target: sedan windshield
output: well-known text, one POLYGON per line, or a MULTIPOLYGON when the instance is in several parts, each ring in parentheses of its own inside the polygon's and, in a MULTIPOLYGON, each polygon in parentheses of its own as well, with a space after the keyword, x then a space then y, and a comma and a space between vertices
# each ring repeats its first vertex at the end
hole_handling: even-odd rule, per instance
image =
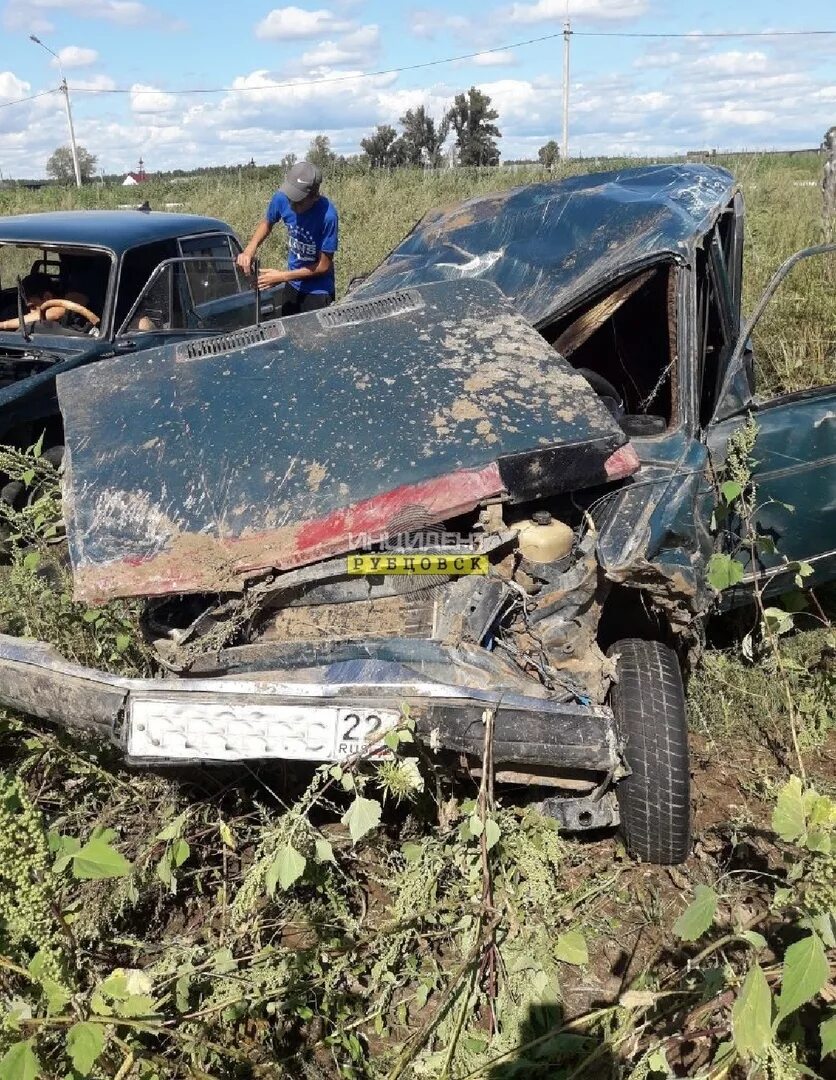
POLYGON ((74 247, 12 244, 0 242, 0 324, 4 329, 17 328, 19 281, 22 287, 24 312, 36 321, 28 327, 34 334, 49 328, 50 332, 71 335, 88 334, 99 325, 103 316, 111 270, 111 258, 107 253, 74 247))

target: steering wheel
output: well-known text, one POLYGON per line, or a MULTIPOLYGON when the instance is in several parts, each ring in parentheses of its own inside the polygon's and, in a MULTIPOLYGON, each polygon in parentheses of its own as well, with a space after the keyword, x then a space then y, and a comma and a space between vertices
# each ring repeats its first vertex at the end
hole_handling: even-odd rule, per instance
POLYGON ((94 329, 100 322, 100 318, 90 310, 77 302, 60 298, 55 298, 46 301, 40 305, 38 309, 39 315, 46 319, 48 311, 55 309, 59 309, 63 311, 70 311, 81 316, 87 320, 94 329))

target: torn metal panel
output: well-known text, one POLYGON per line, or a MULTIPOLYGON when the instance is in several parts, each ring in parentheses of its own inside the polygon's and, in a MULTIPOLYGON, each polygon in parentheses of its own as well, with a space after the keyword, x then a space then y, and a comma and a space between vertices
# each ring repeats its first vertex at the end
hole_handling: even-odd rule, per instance
POLYGON ((587 382, 517 315, 489 282, 460 281, 413 289, 412 299, 337 325, 312 313, 285 320, 282 338, 178 362, 174 347, 100 363, 58 383, 67 443, 65 489, 67 528, 78 598, 95 601, 115 596, 237 590, 246 578, 268 568, 287 569, 364 546, 364 533, 379 537, 444 521, 502 493, 519 499, 607 480, 606 463, 627 439, 587 382))
POLYGON ((532 324, 539 324, 567 309, 591 286, 598 287, 618 273, 663 256, 684 257, 696 237, 703 234, 719 211, 735 194, 733 177, 723 169, 697 164, 655 166, 573 177, 550 183, 531 185, 496 195, 473 198, 447 212, 431 211, 351 295, 350 299, 373 296, 442 279, 480 278, 494 282, 532 324))
POLYGON ((715 544, 708 528, 715 495, 707 471, 707 454, 705 446, 678 432, 660 444, 641 443, 640 451, 643 457, 642 467, 623 487, 607 496, 596 511, 600 531, 597 547, 599 561, 609 580, 646 592, 664 611, 674 631, 689 628, 695 616, 707 609, 714 595, 705 581, 706 565, 715 544))

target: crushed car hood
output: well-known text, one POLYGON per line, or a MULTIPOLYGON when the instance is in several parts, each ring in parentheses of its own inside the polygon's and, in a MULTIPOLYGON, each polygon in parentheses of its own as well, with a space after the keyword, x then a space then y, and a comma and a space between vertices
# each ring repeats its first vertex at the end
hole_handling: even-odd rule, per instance
POLYGON ((537 325, 560 312, 592 286, 597 287, 635 265, 668 255, 686 256, 689 243, 704 232, 713 214, 732 196, 736 186, 730 173, 720 168, 694 164, 638 168, 573 177, 555 182, 529 185, 498 194, 471 199, 448 211, 430 211, 367 279, 350 294, 358 299, 443 279, 478 278, 494 282, 532 324, 537 325))
POLYGON ((497 495, 519 502, 606 482, 639 468, 633 448, 587 382, 532 329, 487 281, 437 284, 276 321, 217 338, 186 342, 98 363, 57 380, 66 441, 65 515, 77 597, 94 602, 117 596, 235 591, 259 571, 294 567, 367 546, 377 538, 446 521, 497 495))

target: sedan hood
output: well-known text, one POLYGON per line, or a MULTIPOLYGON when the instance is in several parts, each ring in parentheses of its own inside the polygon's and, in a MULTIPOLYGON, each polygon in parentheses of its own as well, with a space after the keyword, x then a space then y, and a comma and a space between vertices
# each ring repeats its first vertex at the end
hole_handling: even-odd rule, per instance
POLYGON ((95 602, 118 596, 237 591, 255 574, 304 565, 332 555, 363 548, 382 537, 448 520, 494 497, 520 502, 605 482, 634 472, 639 462, 620 429, 586 381, 523 320, 490 282, 461 281, 433 284, 252 327, 224 337, 187 342, 101 362, 57 379, 66 435, 65 514, 78 599, 95 602))

